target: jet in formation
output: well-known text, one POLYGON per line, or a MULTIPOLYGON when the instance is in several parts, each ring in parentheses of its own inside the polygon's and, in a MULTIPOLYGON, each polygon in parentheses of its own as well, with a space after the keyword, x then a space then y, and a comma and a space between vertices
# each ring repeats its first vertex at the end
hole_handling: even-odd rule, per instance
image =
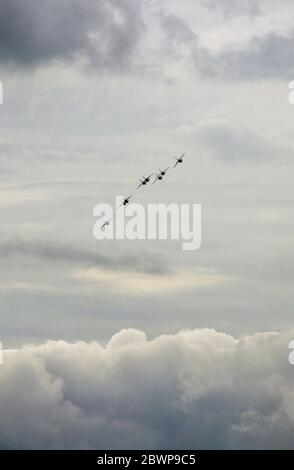
POLYGON ((138 187, 137 186, 137 190, 142 186, 143 186, 147 185, 150 181, 150 180, 153 175, 152 173, 150 176, 146 177, 143 176, 143 180, 141 179, 139 179, 140 183, 138 187))
POLYGON ((159 169, 159 173, 155 175, 157 176, 156 177, 154 181, 153 180, 153 184, 157 181, 161 181, 166 174, 166 173, 169 169, 171 167, 169 167, 164 170, 159 169))
POLYGON ((177 158, 175 157, 176 162, 174 166, 174 169, 178 164, 183 163, 183 157, 185 156, 185 152, 180 158, 177 158))
MULTIPOLYGON (((155 173, 155 178, 153 182, 153 184, 158 181, 160 181, 163 179, 170 167, 165 168, 167 169, 161 170, 159 167, 159 173, 155 173)), ((153 173, 147 177, 143 176, 143 179, 139 178, 140 183, 136 189, 137 190, 142 186, 146 186, 150 181, 152 177, 154 174, 153 173)), ((175 157, 176 163, 175 161, 174 168, 178 165, 178 164, 183 163, 183 159, 185 155, 185 153, 178 157, 180 158, 175 157)), ((126 198, 123 198, 122 202, 119 207, 127 205, 134 194, 133 194, 126 198)), ((107 226, 109 226, 112 219, 108 219, 110 220, 105 221, 101 227, 102 230, 105 230, 107 226)))

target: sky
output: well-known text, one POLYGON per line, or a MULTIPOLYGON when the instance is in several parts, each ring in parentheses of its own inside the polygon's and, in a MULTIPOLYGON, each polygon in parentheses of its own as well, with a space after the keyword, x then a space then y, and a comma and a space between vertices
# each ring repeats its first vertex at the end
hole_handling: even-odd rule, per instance
POLYGON ((294 369, 288 363, 288 346, 293 328, 293 191, 292 182, 294 155, 293 130, 294 107, 289 104, 289 82, 294 80, 294 2, 265 0, 61 0, 0 0, 0 75, 5 97, 0 109, 0 339, 4 348, 4 363, 0 367, 0 448, 138 448, 227 448, 266 447, 293 448, 294 430, 292 395, 294 369), (183 252, 180 241, 138 240, 95 240, 93 209, 99 203, 115 204, 116 195, 130 195, 138 184, 138 178, 173 164, 173 158, 185 152, 188 157, 160 183, 138 190, 134 199, 145 207, 150 203, 185 203, 202 205, 202 244, 198 251, 183 252), (33 390, 29 399, 21 390, 33 390))

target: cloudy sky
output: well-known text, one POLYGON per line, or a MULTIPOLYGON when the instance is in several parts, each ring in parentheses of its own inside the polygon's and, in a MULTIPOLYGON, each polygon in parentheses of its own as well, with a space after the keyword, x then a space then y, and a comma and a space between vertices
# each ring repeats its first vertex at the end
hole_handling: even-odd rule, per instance
POLYGON ((290 105, 288 83, 294 79, 294 6, 291 0, 199 0, 0 0, 0 76, 4 89, 4 102, 0 107, 0 263, 0 340, 5 348, 4 363, 0 368, 0 448, 29 448, 178 447, 219 448, 274 447, 285 448, 294 447, 293 370, 288 363, 288 346, 293 328, 293 173, 294 153, 293 130, 294 107, 290 105), (171 164, 173 157, 186 151, 187 161, 161 183, 136 193, 136 201, 147 207, 147 203, 202 203, 202 245, 199 251, 183 252, 180 241, 96 241, 93 236, 93 207, 99 203, 114 204, 116 195, 128 195, 137 187, 137 178, 171 164), (33 390, 30 398, 21 391, 33 390))

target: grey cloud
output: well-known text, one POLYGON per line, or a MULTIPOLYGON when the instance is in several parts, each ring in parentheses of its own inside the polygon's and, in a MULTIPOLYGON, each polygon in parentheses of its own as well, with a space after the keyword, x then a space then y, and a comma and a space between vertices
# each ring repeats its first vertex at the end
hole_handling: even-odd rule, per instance
POLYGON ((170 41, 174 44, 191 42, 193 44, 194 41, 197 40, 197 36, 194 33, 189 27, 185 21, 171 14, 167 15, 162 13, 160 18, 163 29, 168 36, 169 41, 170 41))
POLYGON ((202 0, 202 5, 210 10, 216 9, 215 10, 220 12, 223 16, 229 18, 239 16, 245 16, 254 17, 260 15, 260 9, 259 4, 257 0, 202 0))
POLYGON ((144 253, 140 253, 136 255, 129 254, 119 257, 113 257, 94 251, 73 247, 67 244, 38 240, 13 240, 9 241, 0 241, 0 258, 26 256, 31 258, 44 259, 55 263, 59 263, 63 262, 90 267, 101 267, 106 269, 119 270, 131 270, 153 274, 168 274, 170 270, 166 259, 161 256, 144 253))
POLYGON ((288 80, 294 75, 294 50, 293 46, 294 38, 294 34, 291 30, 288 35, 279 34, 274 32, 269 33, 262 37, 258 38, 254 38, 245 46, 241 49, 237 50, 224 50, 214 61, 211 57, 211 70, 214 75, 224 78, 241 79, 253 80, 254 79, 281 79, 288 80))
MULTIPOLYGON (((211 150, 214 157, 230 162, 265 162, 272 161, 276 156, 277 149, 265 140, 257 130, 252 127, 235 123, 231 123, 220 120, 213 120, 198 126, 195 131, 196 136, 211 150)), ((281 157, 281 151, 278 156, 281 157)))
POLYGON ((116 334, 106 346, 95 342, 70 344, 63 341, 47 343, 4 352, 4 364, 0 367, 0 447, 10 449, 30 449, 149 448, 251 449, 294 449, 293 371, 288 362, 288 345, 294 334, 261 333, 238 340, 229 335, 206 329, 185 331, 148 340, 143 332, 136 330, 123 330, 116 334))
POLYGON ((61 1, 55 0, 48 1, 44 0, 0 0, 0 16, 1 20, 0 39, 0 62, 25 67, 35 66, 56 60, 73 61, 80 59, 89 65, 115 69, 121 69, 131 61, 132 54, 138 43, 143 29, 143 22, 140 7, 134 2, 127 0, 65 0, 61 1))
POLYGON ((265 137, 263 129, 240 120, 208 119, 199 122, 196 126, 185 126, 180 129, 179 133, 192 142, 196 142, 200 152, 210 157, 229 163, 235 163, 274 164, 285 165, 292 164, 293 160, 293 148, 286 142, 278 142, 270 136, 265 137))
POLYGON ((218 78, 224 80, 238 80, 281 79, 290 80, 294 73, 294 50, 293 46, 294 36, 294 32, 290 31, 286 34, 281 34, 274 32, 270 32, 261 37, 254 37, 247 43, 241 46, 233 44, 217 53, 213 53, 208 49, 201 45, 198 35, 193 32, 186 22, 171 15, 163 15, 161 23, 169 43, 173 46, 173 51, 176 58, 182 53, 182 47, 186 49, 185 53, 189 60, 202 78, 218 78))
MULTIPOLYGON (((141 63, 139 45, 145 29, 143 6, 130 0, 65 0, 61 2, 54 0, 48 2, 44 0, 0 0, 1 27, 0 32, 0 63, 24 67, 32 67, 57 61, 68 62, 79 62, 89 68, 117 71, 132 69, 141 63)), ((201 45, 198 36, 181 20, 171 15, 159 15, 164 17, 162 24, 167 36, 166 47, 187 44, 190 50, 190 59, 201 76, 214 78, 233 79, 291 78, 294 74, 293 32, 282 34, 271 32, 262 37, 254 37, 246 45, 227 48, 216 55, 201 45)), ((259 13, 258 4, 253 0, 249 2, 228 0, 221 2, 206 0, 205 5, 210 8, 218 8, 227 16, 243 13, 251 16, 259 13)))

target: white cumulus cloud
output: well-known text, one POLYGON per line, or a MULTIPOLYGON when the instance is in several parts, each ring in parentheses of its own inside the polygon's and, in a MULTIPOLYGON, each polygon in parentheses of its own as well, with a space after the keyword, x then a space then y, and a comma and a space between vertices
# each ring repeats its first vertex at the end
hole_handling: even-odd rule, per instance
POLYGON ((0 447, 6 449, 19 449, 160 448, 294 448, 294 417, 293 394, 294 370, 288 361, 290 333, 262 333, 238 339, 214 330, 200 329, 183 331, 173 335, 165 335, 149 340, 143 332, 130 329, 120 331, 106 344, 78 342, 71 344, 61 341, 50 341, 39 346, 28 345, 18 349, 4 351, 4 363, 0 368, 0 447))

